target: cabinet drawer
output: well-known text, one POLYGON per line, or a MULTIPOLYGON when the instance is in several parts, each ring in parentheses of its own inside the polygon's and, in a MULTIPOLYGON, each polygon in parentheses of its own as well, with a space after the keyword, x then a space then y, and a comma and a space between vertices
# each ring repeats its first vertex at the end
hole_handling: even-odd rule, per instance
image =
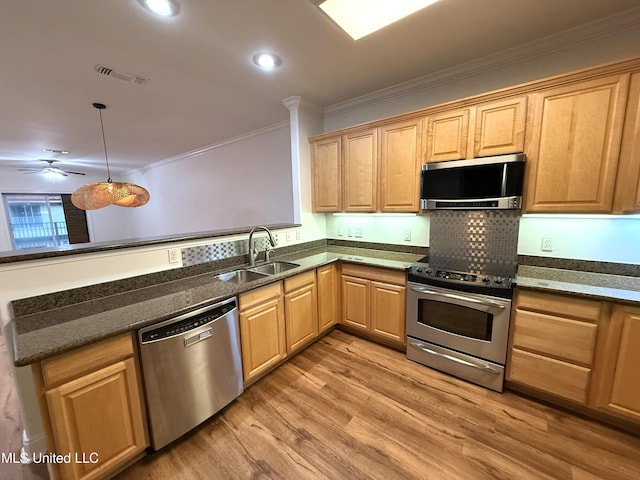
POLYGON ((257 288, 239 295, 239 310, 243 311, 254 306, 281 295, 282 291, 281 281, 272 284, 257 288))
POLYGON ((516 382, 554 394, 562 397, 582 403, 586 403, 587 393, 591 370, 587 368, 575 365, 547 357, 519 350, 514 347, 511 354, 511 359, 507 376, 508 380, 516 382))
POLYGON ((354 277, 394 284, 402 286, 406 286, 406 275, 404 271, 383 268, 373 267, 355 264, 344 263, 342 267, 342 274, 354 277))
POLYGON ((526 310, 551 314, 571 318, 581 319, 589 322, 598 323, 602 309, 602 302, 554 293, 550 294, 536 291, 522 290, 518 290, 517 298, 516 302, 518 310, 526 310))
POLYGON ((313 284, 315 281, 315 270, 310 270, 310 271, 299 274, 293 277, 286 278, 284 281, 284 292, 287 293, 305 286, 313 284))
POLYGON ((519 347, 588 366, 592 363, 598 326, 596 324, 561 318, 534 312, 516 310, 514 321, 513 346, 519 347))
POLYGON ((41 362, 42 374, 45 388, 50 388, 128 357, 133 356, 134 351, 132 333, 126 333, 100 342, 82 347, 41 362))

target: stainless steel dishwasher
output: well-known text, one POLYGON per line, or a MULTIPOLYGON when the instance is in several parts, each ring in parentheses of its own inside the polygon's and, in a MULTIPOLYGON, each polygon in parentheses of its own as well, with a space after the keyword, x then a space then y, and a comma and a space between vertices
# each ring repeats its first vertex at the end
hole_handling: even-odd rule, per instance
POLYGON ((243 392, 243 382, 237 307, 235 297, 222 302, 196 310, 144 328, 138 331, 144 389, 146 397, 152 448, 156 450, 161 448, 209 418, 243 392))

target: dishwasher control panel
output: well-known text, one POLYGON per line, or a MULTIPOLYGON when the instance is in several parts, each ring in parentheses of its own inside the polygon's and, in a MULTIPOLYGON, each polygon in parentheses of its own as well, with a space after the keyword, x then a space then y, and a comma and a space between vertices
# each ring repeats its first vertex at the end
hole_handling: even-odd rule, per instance
POLYGON ((186 333, 190 331, 208 324, 225 315, 236 308, 236 302, 235 301, 210 309, 206 307, 195 311, 184 314, 185 319, 179 320, 180 317, 172 319, 168 325, 161 325, 156 328, 143 332, 141 338, 141 343, 150 343, 186 333))

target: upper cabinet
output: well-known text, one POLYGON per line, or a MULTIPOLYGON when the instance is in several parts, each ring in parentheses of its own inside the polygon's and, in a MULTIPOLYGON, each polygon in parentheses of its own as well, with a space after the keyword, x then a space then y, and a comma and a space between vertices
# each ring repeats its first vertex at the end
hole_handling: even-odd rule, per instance
POLYGON ((625 121, 622 138, 613 209, 613 213, 629 213, 640 212, 640 72, 631 76, 625 121))
POLYGON ((540 80, 419 110, 374 122, 311 138, 313 198, 313 212, 419 212, 421 164, 524 152, 527 156, 523 213, 640 213, 640 58, 626 61, 540 80))
POLYGON ((341 136, 337 136, 313 142, 311 145, 312 196, 313 212, 338 212, 342 210, 342 149, 341 136))
POLYGON ((461 109, 428 116, 426 122, 426 138, 425 155, 424 159, 426 163, 433 162, 462 159, 467 158, 468 144, 469 116, 469 109, 461 109))
POLYGON ((518 97, 501 101, 496 101, 478 105, 475 110, 475 126, 473 152, 473 157, 479 157, 524 152, 526 115, 527 111, 527 97, 518 97))
POLYGON ((549 89, 532 94, 532 117, 528 130, 531 139, 527 146, 528 178, 526 182, 526 212, 569 212, 582 213, 611 211, 622 132, 629 79, 629 74, 622 74, 549 89))
POLYGON ((438 114, 428 116, 426 120, 426 136, 424 159, 426 163, 488 156, 522 152, 524 148, 527 96, 523 96, 496 101, 492 101, 467 108, 443 112, 438 114))
POLYGON ((344 136, 343 143, 344 183, 343 187, 344 209, 351 212, 375 212, 377 208, 377 168, 378 164, 377 129, 350 133, 344 136))
POLYGON ((380 151, 380 211, 385 212, 419 212, 420 180, 421 119, 415 119, 408 121, 395 123, 383 126, 379 129, 380 151))
POLYGON ((421 118, 411 120, 388 124, 373 129, 361 130, 311 140, 311 150, 313 197, 313 212, 419 212, 420 182, 421 118))

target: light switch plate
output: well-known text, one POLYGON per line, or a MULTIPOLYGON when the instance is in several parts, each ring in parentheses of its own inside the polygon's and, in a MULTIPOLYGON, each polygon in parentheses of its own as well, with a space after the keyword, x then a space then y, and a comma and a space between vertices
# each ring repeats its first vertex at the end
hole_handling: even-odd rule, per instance
POLYGON ((541 250, 544 251, 549 251, 547 252, 553 251, 554 247, 554 241, 553 237, 542 237, 542 241, 541 250))
POLYGON ((174 248, 168 250, 168 260, 170 264, 175 264, 180 263, 181 257, 180 249, 174 248))

